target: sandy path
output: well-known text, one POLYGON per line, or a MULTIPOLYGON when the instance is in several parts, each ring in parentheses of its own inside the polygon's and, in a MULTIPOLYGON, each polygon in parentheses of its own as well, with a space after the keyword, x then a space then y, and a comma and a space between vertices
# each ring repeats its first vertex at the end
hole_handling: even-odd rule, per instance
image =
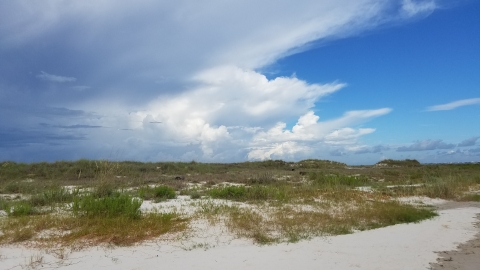
MULTIPOLYGON (((189 269, 429 269, 431 262, 435 262, 438 256, 434 251, 453 250, 460 244, 471 240, 479 232, 479 228, 474 226, 476 215, 480 215, 480 208, 476 205, 462 205, 468 207, 439 210, 439 217, 416 224, 403 224, 341 236, 319 238, 294 244, 281 244, 269 246, 257 246, 248 241, 239 239, 225 242, 203 243, 207 248, 198 247, 191 250, 183 250, 178 243, 166 242, 146 243, 136 247, 114 248, 97 247, 74 252, 45 251, 9 246, 0 248, 0 269, 25 269, 29 268, 48 269, 58 268, 65 269, 189 269)), ((201 243, 202 239, 190 239, 196 243, 201 243)))
MULTIPOLYGON (((478 232, 475 237, 467 242, 462 243, 452 250, 444 251, 438 253, 439 257, 437 260, 437 263, 432 263, 432 268, 430 269, 437 270, 441 269, 448 270, 458 269, 461 270, 476 270, 480 269, 480 215, 477 215, 477 221, 475 225, 478 232)), ((451 209, 465 207, 480 207, 480 203, 471 202, 463 203, 454 202, 450 202, 450 203, 438 206, 442 209, 451 209)))
POLYGON ((436 260, 439 262, 432 264, 432 269, 435 270, 443 269, 448 270, 458 269, 465 270, 478 270, 480 267, 480 232, 475 238, 465 243, 459 245, 457 250, 448 251, 444 251, 439 253, 440 258, 436 260))

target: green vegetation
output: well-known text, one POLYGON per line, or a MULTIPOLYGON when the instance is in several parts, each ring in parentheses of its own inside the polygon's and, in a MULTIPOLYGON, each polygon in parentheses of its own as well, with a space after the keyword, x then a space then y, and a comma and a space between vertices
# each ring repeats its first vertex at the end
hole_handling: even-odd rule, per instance
POLYGON ((329 174, 311 172, 309 175, 310 180, 312 180, 315 185, 327 187, 338 187, 342 186, 351 187, 363 186, 368 185, 371 181, 367 177, 358 175, 351 175, 329 174))
POLYGON ((8 216, 17 217, 22 216, 26 216, 31 215, 36 213, 36 212, 32 206, 28 201, 18 201, 6 205, 5 209, 8 216))
POLYGON ((241 186, 230 186, 219 188, 213 188, 208 191, 208 195, 212 197, 212 198, 225 199, 237 201, 255 201, 276 200, 280 200, 285 199, 286 186, 282 185, 270 185, 266 186, 258 185, 254 185, 249 187, 241 186))
POLYGON ((394 201, 384 202, 377 201, 369 202, 359 198, 357 193, 348 192, 344 194, 345 198, 337 202, 310 204, 308 209, 303 209, 297 205, 286 204, 274 206, 270 205, 260 205, 256 208, 248 208, 236 206, 216 205, 211 202, 202 203, 199 214, 209 219, 212 225, 222 221, 229 230, 240 237, 252 238, 257 244, 266 244, 286 241, 294 242, 318 236, 345 234, 351 233, 355 230, 367 230, 402 223, 416 222, 433 217, 437 215, 432 209, 419 208, 394 201))
POLYGON ((440 164, 423 165, 415 160, 384 160, 373 166, 350 167, 345 164, 331 161, 310 159, 298 162, 272 161, 221 164, 168 162, 152 163, 79 160, 74 162, 30 163, 0 162, 0 210, 5 212, 0 218, 0 244, 21 242, 48 243, 65 245, 111 243, 117 245, 130 245, 166 234, 185 232, 189 228, 190 220, 205 219, 213 226, 222 226, 235 235, 248 238, 260 244, 284 242, 294 242, 317 236, 343 234, 401 223, 416 222, 436 216, 434 209, 399 203, 396 197, 407 196, 423 196, 463 201, 480 201, 480 164, 440 164), (194 213, 177 213, 175 209, 140 211, 142 202, 148 200, 160 207, 165 201, 177 198, 177 194, 188 196, 194 213))
POLYGON ((15 243, 27 241, 35 239, 38 243, 69 246, 76 245, 86 246, 107 243, 117 245, 132 245, 141 241, 158 237, 167 233, 174 233, 186 230, 188 223, 187 219, 180 218, 177 214, 171 213, 163 214, 152 213, 143 215, 140 219, 132 219, 126 216, 119 216, 110 218, 98 217, 87 218, 67 216, 41 215, 34 218, 28 216, 16 217, 10 217, 2 221, 1 228, 3 233, 0 237, 0 243, 15 243), (45 237, 39 237, 39 232, 49 232, 45 237))
POLYGON ((176 194, 175 190, 171 187, 165 186, 159 186, 152 188, 148 186, 140 188, 139 192, 139 196, 144 199, 150 200, 153 199, 158 202, 159 201, 176 198, 176 194))
POLYGON ((76 197, 73 202, 72 209, 75 216, 85 216, 89 218, 96 218, 94 217, 102 218, 127 217, 131 219, 138 219, 141 217, 140 208, 142 201, 125 194, 118 193, 113 196, 107 197, 97 198, 91 195, 76 197))
POLYGON ((397 160, 387 159, 379 162, 375 165, 393 166, 402 167, 417 167, 421 166, 420 162, 419 162, 416 160, 404 159, 406 160, 397 160))

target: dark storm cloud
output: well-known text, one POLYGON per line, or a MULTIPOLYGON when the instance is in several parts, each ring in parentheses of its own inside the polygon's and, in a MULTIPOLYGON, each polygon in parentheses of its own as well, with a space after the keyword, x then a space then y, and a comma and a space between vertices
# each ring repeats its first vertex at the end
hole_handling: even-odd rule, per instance
POLYGON ((17 130, 0 131, 0 148, 6 148, 36 144, 62 144, 71 141, 86 140, 86 136, 79 134, 60 134, 50 133, 39 130, 27 130, 15 129, 17 130))

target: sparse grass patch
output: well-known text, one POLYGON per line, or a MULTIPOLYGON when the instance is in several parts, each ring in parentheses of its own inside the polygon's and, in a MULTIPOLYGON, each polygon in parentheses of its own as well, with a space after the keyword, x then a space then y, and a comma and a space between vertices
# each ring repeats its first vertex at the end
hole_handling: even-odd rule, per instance
POLYGON ((253 239, 256 243, 261 244, 268 244, 277 241, 277 239, 271 236, 271 230, 275 228, 270 228, 269 224, 266 224, 264 218, 259 214, 255 212, 250 209, 243 209, 236 207, 229 207, 227 212, 228 214, 228 218, 225 223, 229 229, 240 237, 243 237, 253 239))
POLYGON ((190 196, 191 199, 200 199, 204 192, 199 190, 196 188, 192 188, 190 189, 185 189, 180 191, 180 195, 186 195, 190 196))
POLYGON ((125 216, 119 216, 112 218, 108 218, 96 217, 84 220, 82 219, 68 220, 68 224, 73 231, 60 239, 66 242, 88 241, 94 244, 103 243, 110 243, 121 246, 130 245, 148 239, 154 238, 166 233, 178 232, 186 229, 187 220, 179 218, 177 214, 170 213, 166 214, 150 213, 138 219, 133 220, 125 216))
POLYGON ((226 186, 228 187, 214 188, 209 190, 208 193, 212 198, 226 199, 235 200, 244 200, 246 196, 247 192, 247 188, 244 186, 226 186))
POLYGON ((59 203, 61 204, 68 203, 72 202, 75 196, 79 195, 79 190, 77 189, 71 192, 67 189, 63 187, 59 186, 55 186, 42 192, 42 193, 34 195, 28 201, 34 206, 43 206, 50 205, 52 206, 59 203))
POLYGON ((282 200, 286 198, 285 190, 281 190, 280 186, 272 185, 262 186, 264 185, 254 185, 250 187, 240 186, 231 186, 215 188, 209 189, 208 193, 212 198, 233 200, 236 201, 254 201, 277 200, 282 200))
POLYGON ((410 205, 401 204, 396 202, 378 202, 371 204, 367 204, 354 208, 341 208, 341 205, 335 205, 338 209, 332 212, 332 208, 322 209, 308 210, 297 209, 287 206, 276 207, 272 209, 264 209, 260 210, 261 214, 247 208, 231 207, 223 208, 222 213, 226 215, 227 219, 225 223, 230 230, 239 236, 249 238, 260 244, 265 244, 284 241, 295 242, 317 236, 347 234, 357 229, 364 230, 387 226, 402 223, 416 222, 436 216, 437 214, 430 209, 420 209, 410 205))
POLYGON ((155 238, 167 233, 181 232, 187 228, 188 219, 180 218, 177 214, 171 213, 164 214, 154 213, 150 213, 142 216, 138 219, 132 219, 126 216, 119 216, 108 218, 96 216, 91 218, 45 215, 33 217, 27 216, 22 217, 5 219, 0 222, 0 228, 3 233, 0 237, 0 244, 22 242, 35 239, 38 244, 53 243, 67 246, 76 243, 83 245, 95 245, 103 243, 108 243, 121 246, 134 244, 149 239, 155 238), (46 232, 50 232, 41 237, 38 236, 46 232))

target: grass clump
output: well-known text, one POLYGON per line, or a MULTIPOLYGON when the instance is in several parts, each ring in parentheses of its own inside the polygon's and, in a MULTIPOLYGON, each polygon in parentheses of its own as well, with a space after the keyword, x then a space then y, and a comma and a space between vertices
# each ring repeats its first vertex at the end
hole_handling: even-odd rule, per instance
POLYGON ((134 198, 126 194, 117 194, 116 196, 97 198, 91 195, 76 197, 73 202, 72 209, 75 216, 84 216, 90 218, 104 218, 127 217, 131 219, 139 219, 141 215, 140 208, 142 200, 134 198))
POLYGON ((139 196, 144 199, 146 200, 150 200, 152 199, 158 202, 159 201, 163 201, 169 199, 175 199, 177 196, 175 191, 172 187, 166 186, 159 186, 152 188, 148 186, 144 187, 142 187, 139 191, 139 196))
POLYGON ((411 205, 400 203, 396 201, 391 201, 387 202, 376 202, 364 205, 361 209, 360 216, 353 213, 348 214, 354 217, 357 217, 356 223, 359 229, 363 230, 367 229, 371 229, 403 223, 416 223, 420 221, 438 216, 438 214, 431 209, 427 208, 419 208, 411 205))
POLYGON ((16 217, 32 215, 37 213, 37 212, 31 204, 30 202, 26 201, 16 201, 18 202, 7 203, 4 207, 8 216, 11 217, 16 217))

